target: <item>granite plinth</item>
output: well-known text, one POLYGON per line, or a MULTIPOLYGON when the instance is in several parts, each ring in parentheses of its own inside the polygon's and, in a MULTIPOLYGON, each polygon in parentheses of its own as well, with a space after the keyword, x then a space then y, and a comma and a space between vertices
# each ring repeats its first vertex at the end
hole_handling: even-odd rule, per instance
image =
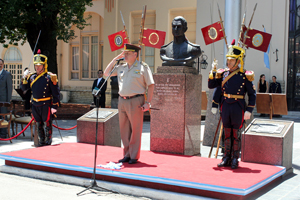
MULTIPOLYGON (((213 141, 213 140, 217 127, 220 117, 219 110, 219 108, 216 114, 211 113, 213 95, 214 93, 214 89, 210 89, 209 91, 207 105, 205 121, 205 126, 203 139, 202 144, 206 146, 211 146, 213 141)), ((216 138, 216 140, 214 145, 216 148, 217 144, 217 141, 219 137, 219 135, 221 124, 220 125, 216 138)))
MULTIPOLYGON (((169 153, 188 155, 196 155, 200 154, 201 115, 202 75, 191 73, 158 73, 154 75, 155 86, 152 104, 151 106, 160 110, 151 110, 151 118, 150 127, 151 131, 150 140, 150 151, 169 153)), ((170 69, 174 69, 179 67, 162 66, 164 67, 159 67, 160 69, 167 68, 163 71, 167 71, 170 69)), ((184 72, 184 68, 192 68, 190 67, 180 67, 184 72)))
POLYGON ((248 162, 252 162, 264 164, 278 165, 286 167, 287 174, 292 171, 292 161, 293 139, 293 132, 294 122, 292 121, 275 120, 261 119, 254 119, 247 128, 244 137, 246 138, 242 138, 242 161, 248 162), (254 130, 258 126, 261 130, 257 132, 254 130), (275 130, 278 132, 271 132, 275 130))
MULTIPOLYGON (((121 142, 119 124, 118 113, 118 109, 99 108, 99 117, 102 113, 103 118, 99 118, 98 121, 97 144, 102 145, 121 147, 121 142)), ((93 109, 81 117, 77 119, 77 142, 84 143, 95 144, 96 120, 97 119, 92 116, 96 114, 97 107, 93 109)))
POLYGON ((161 66, 157 68, 157 73, 187 73, 198 74, 198 73, 197 69, 193 67, 181 66, 161 66))

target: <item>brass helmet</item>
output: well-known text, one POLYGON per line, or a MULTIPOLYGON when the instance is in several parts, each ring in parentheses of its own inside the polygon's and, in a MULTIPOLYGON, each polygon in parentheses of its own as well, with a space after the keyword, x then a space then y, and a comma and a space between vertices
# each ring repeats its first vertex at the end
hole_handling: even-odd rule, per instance
POLYGON ((233 59, 240 60, 240 62, 241 66, 240 71, 243 72, 243 62, 244 64, 243 60, 245 55, 245 51, 244 49, 240 47, 235 45, 235 40, 234 38, 230 46, 229 47, 228 53, 226 54, 226 58, 229 59, 233 59))
POLYGON ((47 60, 48 59, 45 55, 41 54, 41 50, 39 48, 36 55, 34 55, 33 61, 34 65, 44 65, 45 71, 46 72, 48 71, 47 68, 48 67, 47 60))

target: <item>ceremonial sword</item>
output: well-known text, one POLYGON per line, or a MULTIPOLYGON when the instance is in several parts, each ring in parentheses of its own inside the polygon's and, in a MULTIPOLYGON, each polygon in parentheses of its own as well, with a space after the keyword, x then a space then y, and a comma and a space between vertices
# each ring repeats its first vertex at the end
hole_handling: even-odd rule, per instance
POLYGON ((62 140, 63 142, 63 140, 60 130, 58 126, 57 119, 56 121, 57 116, 54 114, 53 114, 55 122, 56 122, 56 125, 59 132, 60 136, 62 140))

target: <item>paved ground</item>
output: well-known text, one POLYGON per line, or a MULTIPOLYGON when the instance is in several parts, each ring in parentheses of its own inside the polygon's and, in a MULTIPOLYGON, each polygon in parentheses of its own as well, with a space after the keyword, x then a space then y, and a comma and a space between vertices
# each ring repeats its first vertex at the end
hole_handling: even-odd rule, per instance
MULTIPOLYGON (((4 161, 0 159, 0 199, 10 200, 11 199, 15 200, 22 199, 22 200, 49 199, 61 200, 78 198, 79 199, 147 199, 210 199, 208 198, 200 197, 150 189, 113 183, 103 182, 97 181, 98 185, 118 191, 123 194, 117 194, 105 191, 96 191, 96 193, 89 191, 78 197, 76 194, 85 188, 77 185, 89 185, 89 179, 78 178, 48 173, 42 173, 32 170, 19 170, 13 169, 4 165, 4 161)), ((278 182, 266 188, 261 192, 255 195, 251 199, 269 200, 284 199, 289 199, 300 200, 300 124, 300 112, 289 112, 289 115, 281 118, 276 118, 276 120, 290 120, 295 122, 294 127, 293 162, 294 173, 284 177, 278 182)), ((33 143, 30 139, 30 130, 25 131, 25 137, 21 135, 18 139, 14 139, 12 144, 7 141, 0 141, 0 153, 24 149, 31 148, 33 143)), ((76 129, 61 132, 63 136, 63 142, 56 128, 54 132, 53 144, 58 144, 64 142, 76 142, 76 129)), ((142 141, 142 150, 150 150, 150 122, 144 122, 142 141)), ((58 120, 58 126, 67 128, 76 125, 76 120, 58 120)), ((201 153, 203 157, 208 157, 210 147, 205 146, 201 146, 201 153)), ((202 123, 202 134, 205 127, 205 120, 202 123)))

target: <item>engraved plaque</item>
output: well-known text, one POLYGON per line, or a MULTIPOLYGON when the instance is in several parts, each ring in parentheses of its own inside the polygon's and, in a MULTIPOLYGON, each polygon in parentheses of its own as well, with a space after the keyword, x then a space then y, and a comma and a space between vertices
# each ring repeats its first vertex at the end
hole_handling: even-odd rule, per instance
POLYGON ((283 129, 285 126, 286 125, 278 124, 272 124, 258 123, 254 123, 252 126, 251 130, 252 132, 263 133, 276 134, 280 134, 283 129))
MULTIPOLYGON (((108 111, 99 110, 98 113, 98 118, 100 119, 104 119, 109 116, 109 115, 113 113, 114 112, 108 111)), ((97 115, 96 110, 92 112, 91 113, 86 115, 85 117, 90 118, 97 118, 97 115)))

